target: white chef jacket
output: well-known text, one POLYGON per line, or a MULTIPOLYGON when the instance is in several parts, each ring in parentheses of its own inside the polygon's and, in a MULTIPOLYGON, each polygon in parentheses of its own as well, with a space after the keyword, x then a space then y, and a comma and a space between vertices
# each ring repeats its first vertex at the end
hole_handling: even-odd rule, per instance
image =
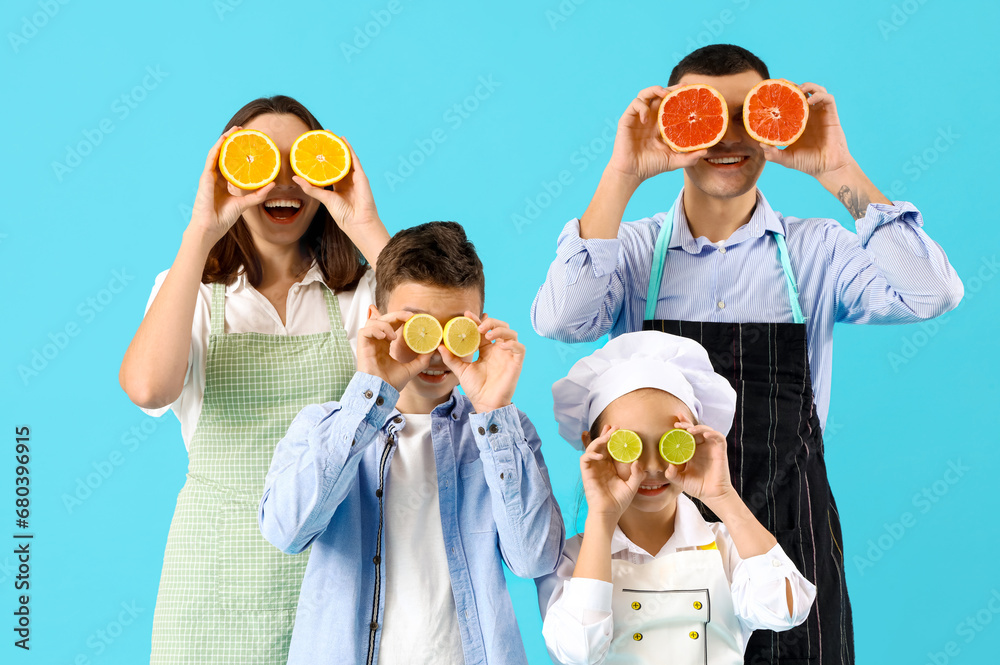
MULTIPOLYGON (((284 325, 270 301, 250 284, 245 274, 241 273, 232 284, 226 287, 225 333, 256 332, 275 335, 306 335, 330 331, 330 322, 323 290, 327 288, 323 283, 323 275, 315 260, 304 277, 290 288, 286 303, 286 321, 284 325)), ((201 411, 205 387, 205 367, 210 329, 212 284, 200 283, 192 326, 191 346, 182 393, 172 404, 158 409, 141 409, 148 414, 157 418, 172 409, 180 422, 184 447, 189 448, 201 411)), ((368 269, 354 291, 343 291, 337 294, 343 322, 352 350, 356 353, 358 332, 367 322, 368 306, 374 303, 375 280, 373 269, 368 269)), ((169 271, 164 271, 157 276, 146 309, 147 313, 169 271)))
MULTIPOLYGON (((676 552, 699 549, 714 543, 721 555, 726 575, 731 585, 732 601, 743 630, 743 649, 754 629, 786 630, 803 622, 808 615, 815 597, 815 586, 803 577, 778 544, 766 553, 742 559, 724 524, 706 522, 690 498, 681 493, 678 497, 673 535, 656 555, 651 555, 630 541, 617 525, 611 542, 611 558, 642 564, 676 552), (794 612, 789 616, 785 580, 790 583, 794 612)), ((583 538, 581 533, 566 541, 565 549, 555 572, 537 581, 540 607, 543 617, 543 636, 553 661, 569 665, 596 665, 603 662, 613 635, 612 600, 613 584, 599 580, 572 577, 583 538)))

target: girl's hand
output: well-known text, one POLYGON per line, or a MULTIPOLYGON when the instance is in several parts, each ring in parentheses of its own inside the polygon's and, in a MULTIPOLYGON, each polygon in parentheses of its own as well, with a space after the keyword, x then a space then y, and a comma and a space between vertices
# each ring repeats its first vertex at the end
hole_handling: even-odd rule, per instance
POLYGON ((263 202, 274 186, 274 181, 257 190, 245 192, 234 187, 224 178, 218 168, 218 161, 222 143, 231 133, 242 128, 237 126, 230 129, 220 136, 208 154, 192 209, 192 217, 187 229, 195 231, 208 249, 214 246, 229 230, 236 222, 244 211, 263 202))
POLYGON ((706 149, 687 153, 674 152, 662 139, 659 133, 657 115, 660 103, 665 95, 680 86, 676 85, 668 88, 652 86, 639 92, 620 119, 609 166, 623 174, 641 181, 664 172, 692 166, 708 153, 706 149))
POLYGON ((604 425, 601 436, 591 441, 581 458, 580 464, 583 484, 588 506, 588 521, 591 517, 606 518, 611 524, 616 524, 635 496, 645 475, 638 460, 627 466, 613 461, 607 449, 607 444, 614 429, 611 425, 604 425), (620 475, 619 468, 627 471, 627 476, 620 475))
POLYGON ((669 482, 679 484, 685 493, 702 501, 710 508, 713 502, 730 496, 736 492, 731 483, 727 454, 727 442, 722 434, 705 425, 695 425, 685 420, 679 420, 675 426, 680 429, 684 429, 695 437, 696 449, 694 457, 687 463, 679 466, 669 465, 664 475, 669 482))
POLYGON ((477 323, 480 334, 479 359, 474 363, 452 355, 442 343, 438 348, 444 364, 455 374, 477 413, 485 413, 511 404, 525 356, 525 346, 518 341, 517 333, 509 328, 508 323, 485 316, 482 321, 471 311, 466 311, 464 315, 477 323))
POLYGON ((331 190, 314 186, 296 174, 291 178, 302 189, 305 194, 319 201, 323 204, 340 227, 349 233, 350 227, 370 222, 381 224, 368 179, 353 148, 344 137, 339 137, 347 144, 351 154, 352 166, 348 174, 341 180, 333 185, 331 190))

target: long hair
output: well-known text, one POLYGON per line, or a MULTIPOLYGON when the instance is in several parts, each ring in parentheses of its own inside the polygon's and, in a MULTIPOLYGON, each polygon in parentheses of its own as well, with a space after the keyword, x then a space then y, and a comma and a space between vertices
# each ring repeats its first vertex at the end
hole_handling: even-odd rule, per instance
MULTIPOLYGON (((300 247, 307 255, 316 260, 327 285, 336 292, 353 289, 369 267, 367 262, 330 214, 324 205, 320 205, 307 230, 300 239, 300 247)), ((258 287, 264 278, 260 256, 242 216, 227 233, 210 251, 202 276, 202 283, 220 282, 227 285, 233 283, 242 269, 251 285, 258 287)), ((255 99, 244 106, 228 121, 223 132, 235 126, 241 126, 264 114, 291 114, 302 120, 311 130, 322 129, 322 125, 303 105, 291 97, 280 95, 255 99)))

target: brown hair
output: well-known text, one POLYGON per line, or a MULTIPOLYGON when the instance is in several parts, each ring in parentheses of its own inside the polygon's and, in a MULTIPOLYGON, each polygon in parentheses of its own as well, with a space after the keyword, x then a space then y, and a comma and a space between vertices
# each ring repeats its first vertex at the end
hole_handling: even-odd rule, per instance
POLYGON ((697 49, 686 56, 673 68, 668 81, 668 85, 675 85, 684 75, 689 73, 708 76, 722 76, 738 74, 751 70, 756 72, 764 79, 770 78, 767 66, 762 60, 749 51, 739 46, 728 44, 713 44, 697 49))
MULTIPOLYGON (((369 266, 365 259, 332 217, 324 205, 320 205, 307 230, 300 239, 300 246, 306 254, 316 260, 327 285, 335 291, 349 290, 354 288, 369 266)), ((234 281, 242 269, 251 285, 258 287, 263 278, 261 261, 251 235, 241 216, 232 228, 211 248, 202 276, 202 283, 220 282, 227 285, 234 281)), ((291 114, 303 121, 311 130, 322 129, 322 125, 303 105, 291 97, 279 95, 255 99, 244 106, 230 119, 223 131, 239 125, 244 125, 260 115, 269 114, 291 114)))
POLYGON ((412 282, 450 288, 476 288, 483 303, 485 299, 485 278, 482 264, 471 241, 469 241, 462 226, 455 222, 439 221, 424 224, 400 231, 391 238, 379 254, 376 271, 376 306, 383 311, 390 293, 403 282, 412 282))

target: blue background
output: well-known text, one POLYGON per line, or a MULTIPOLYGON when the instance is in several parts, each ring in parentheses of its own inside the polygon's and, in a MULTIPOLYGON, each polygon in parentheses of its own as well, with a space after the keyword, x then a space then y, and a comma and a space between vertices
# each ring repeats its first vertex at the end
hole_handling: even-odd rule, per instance
MULTIPOLYGON (((0 222, 0 258, 6 290, 2 348, 3 444, 0 465, 0 661, 14 663, 139 663, 147 659, 162 553, 187 461, 176 418, 149 419, 129 402, 116 381, 122 355, 138 325, 155 275, 171 265, 207 151, 232 113, 255 96, 283 93, 298 97, 330 128, 352 140, 371 180, 379 210, 390 231, 438 218, 463 222, 487 266, 487 309, 519 330, 530 354, 516 398, 535 420, 571 534, 579 485, 577 454, 556 436, 549 386, 593 346, 568 346, 537 337, 529 327, 528 308, 554 254, 556 236, 566 220, 583 212, 610 153, 611 125, 640 88, 664 82, 678 57, 707 42, 737 42, 763 57, 774 76, 823 84, 834 94, 853 155, 889 197, 914 201, 966 284, 966 301, 934 323, 897 327, 838 327, 827 449, 830 476, 842 514, 859 663, 994 663, 1000 634, 1000 575, 995 564, 998 448, 992 412, 999 397, 995 356, 986 344, 996 329, 1000 238, 984 182, 997 153, 998 7, 993 3, 950 3, 934 0, 826 3, 714 0, 697 3, 566 1, 489 3, 408 1, 339 3, 232 0, 163 3, 6 0, 0 14, 8 211, 0 222), (14 427, 31 427, 31 652, 13 647, 14 427), (433 153, 413 155, 440 128, 433 153), (448 111, 457 104, 477 107, 462 117, 448 111), (481 79, 494 82, 472 99, 481 79), (551 184, 566 170, 561 191, 551 184)), ((841 204, 807 176, 769 164, 759 184, 776 210, 795 216, 830 216, 852 224, 841 204)), ((511 588, 531 663, 547 663, 532 582, 513 580, 511 588)), ((626 219, 667 209, 682 181, 674 172, 649 181, 633 198, 626 219)))

